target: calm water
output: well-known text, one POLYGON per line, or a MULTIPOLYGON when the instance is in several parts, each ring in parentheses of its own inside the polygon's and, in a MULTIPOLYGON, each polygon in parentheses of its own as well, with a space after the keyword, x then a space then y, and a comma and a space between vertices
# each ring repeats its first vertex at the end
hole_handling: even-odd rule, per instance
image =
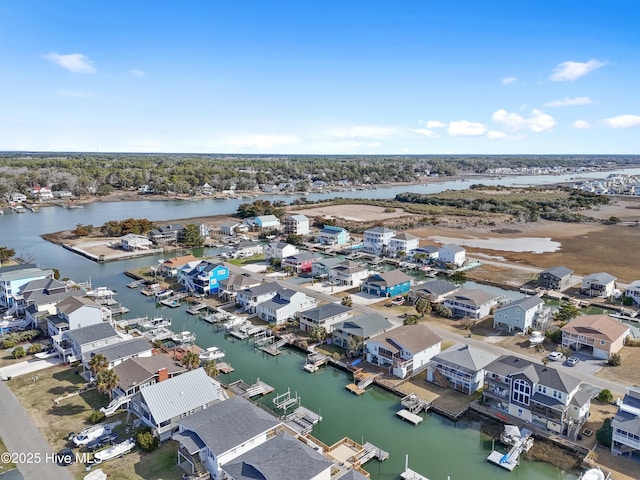
MULTIPOLYGON (((196 202, 171 201, 159 202, 148 201, 92 204, 78 210, 68 210, 54 207, 42 209, 39 213, 12 214, 8 212, 0 218, 0 245, 14 248, 19 254, 32 256, 42 268, 58 268, 62 276, 81 281, 90 279, 94 286, 107 286, 118 291, 118 300, 132 310, 126 317, 161 315, 172 317, 175 330, 187 329, 196 332, 198 345, 205 347, 216 345, 226 350, 228 360, 237 370, 222 380, 229 381, 241 379, 251 383, 259 377, 276 388, 276 393, 297 392, 305 406, 320 413, 325 418, 314 430, 313 434, 328 445, 347 435, 357 441, 369 441, 392 453, 390 459, 380 464, 374 461, 366 465, 373 479, 396 479, 404 466, 405 455, 409 455, 410 466, 433 480, 471 480, 487 478, 529 480, 567 480, 577 478, 547 464, 524 462, 511 474, 484 461, 491 448, 491 440, 478 432, 459 423, 455 425, 435 415, 427 415, 425 421, 416 427, 395 418, 395 411, 399 409, 399 398, 377 387, 370 387, 365 395, 358 397, 347 392, 344 386, 351 381, 346 373, 327 367, 312 375, 301 370, 304 359, 302 354, 290 350, 275 358, 253 350, 251 344, 227 338, 215 332, 210 325, 186 313, 183 307, 175 310, 156 307, 155 302, 126 287, 129 280, 122 272, 127 269, 155 265, 162 257, 147 257, 131 261, 97 264, 42 240, 40 234, 72 228, 79 223, 100 225, 109 220, 132 217, 162 220, 234 213, 240 203, 248 200, 204 200, 196 202)), ((445 182, 440 184, 324 194, 306 195, 311 200, 340 196, 352 198, 390 198, 403 191, 431 193, 448 189, 465 189, 470 182, 445 182)), ((542 184, 569 181, 569 176, 518 177, 481 181, 485 184, 520 185, 542 184)), ((271 196, 272 200, 292 201, 293 196, 271 196)), ((581 174, 581 178, 602 178, 605 174, 581 174)), ((510 298, 518 298, 521 294, 508 291, 510 298)), ((270 405, 272 395, 262 401, 270 405)), ((467 282, 466 288, 474 288, 473 282, 467 282)), ((494 289, 499 294, 506 294, 503 289, 494 289)), ((640 174, 640 169, 626 172, 640 174)))

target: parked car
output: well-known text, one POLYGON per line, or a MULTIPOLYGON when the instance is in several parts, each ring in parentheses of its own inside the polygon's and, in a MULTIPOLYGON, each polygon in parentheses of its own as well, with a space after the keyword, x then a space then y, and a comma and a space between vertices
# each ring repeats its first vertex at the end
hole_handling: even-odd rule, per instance
POLYGON ((565 361, 566 365, 572 367, 576 365, 580 360, 576 357, 570 357, 565 361))
POLYGON ((558 361, 562 359, 564 355, 560 352, 559 352, 556 351, 549 354, 548 359, 552 361, 558 361))
POLYGON ((107 445, 111 445, 117 441, 117 437, 112 434, 104 434, 86 444, 87 450, 92 451, 107 445))
POLYGON ((64 448, 56 453, 55 458, 56 463, 60 466, 68 466, 74 463, 75 459, 75 454, 71 448, 64 448))

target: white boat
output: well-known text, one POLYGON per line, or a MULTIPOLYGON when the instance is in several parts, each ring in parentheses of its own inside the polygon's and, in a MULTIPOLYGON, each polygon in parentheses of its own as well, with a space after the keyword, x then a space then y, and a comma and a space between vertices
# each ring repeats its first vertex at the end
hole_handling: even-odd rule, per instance
POLYGON ((117 293, 116 292, 108 288, 103 286, 104 287, 97 287, 99 288, 89 290, 85 292, 85 295, 89 297, 96 298, 108 298, 113 296, 117 293))
POLYGON ((152 330, 157 329, 163 327, 167 327, 171 326, 171 319, 169 318, 166 319, 162 317, 156 317, 144 323, 140 326, 146 330, 152 330))
POLYGON ((182 332, 175 334, 171 336, 171 340, 178 344, 194 343, 196 338, 195 334, 189 331, 182 331, 182 332))
POLYGON ((580 477, 579 480, 605 480, 605 477, 606 478, 604 473, 601 469, 596 467, 597 468, 592 468, 583 473, 580 477))
POLYGON ((172 295, 173 291, 174 290, 168 289, 164 289, 166 290, 157 291, 154 295, 156 299, 159 299, 166 298, 172 295))
POLYGON ((135 442, 131 439, 127 439, 122 442, 114 445, 104 450, 99 451, 94 454, 94 464, 99 463, 113 459, 124 455, 133 449, 135 442))
POLYGON ((199 354, 200 359, 206 361, 211 360, 215 360, 223 358, 225 356, 225 352, 221 349, 215 346, 213 346, 208 348, 204 351, 199 354))
POLYGON ((545 337, 544 333, 543 333, 539 331, 533 331, 529 337, 529 341, 531 346, 533 346, 538 345, 543 343, 546 337, 545 337))

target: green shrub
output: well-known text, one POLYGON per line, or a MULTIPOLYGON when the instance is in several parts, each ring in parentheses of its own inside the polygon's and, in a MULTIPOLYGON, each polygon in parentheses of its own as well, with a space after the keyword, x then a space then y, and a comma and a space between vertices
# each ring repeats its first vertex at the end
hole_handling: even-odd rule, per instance
POLYGON ((611 404, 613 401, 613 397, 612 392, 608 389, 604 389, 602 390, 601 390, 597 397, 597 399, 601 402, 605 404, 611 404))
POLYGON ((141 427, 136 430, 136 441, 140 448, 144 450, 149 452, 154 450, 158 447, 159 443, 159 439, 153 435, 150 429, 146 427, 141 427))
POLYGON ((612 419, 608 418, 604 420, 602 427, 596 431, 596 439, 598 443, 608 448, 612 447, 611 446, 612 438, 612 430, 611 423, 612 419))
POLYGON ((619 366, 622 362, 622 360, 620 355, 621 354, 615 353, 611 355, 608 360, 608 364, 612 366, 619 366))
POLYGON ((30 345, 27 350, 27 353, 32 355, 38 353, 42 351, 42 345, 38 343, 36 343, 31 345, 30 345))
POLYGON ((15 347, 12 354, 14 358, 21 358, 25 356, 27 354, 22 346, 18 346, 16 347, 15 347))
POLYGON ((96 410, 92 410, 89 416, 89 422, 92 424, 97 424, 103 421, 106 417, 106 416, 102 411, 96 410))
POLYGON ((7 349, 15 347, 17 344, 18 343, 14 340, 10 339, 4 339, 6 340, 2 341, 2 348, 7 349))

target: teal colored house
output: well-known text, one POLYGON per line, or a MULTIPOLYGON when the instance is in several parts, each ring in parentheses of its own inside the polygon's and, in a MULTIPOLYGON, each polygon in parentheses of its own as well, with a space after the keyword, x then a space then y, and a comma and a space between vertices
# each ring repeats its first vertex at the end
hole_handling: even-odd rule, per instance
POLYGON ((229 271, 227 267, 222 264, 213 263, 206 261, 202 261, 195 266, 189 269, 185 269, 180 276, 181 283, 183 283, 188 291, 195 292, 207 295, 217 293, 220 288, 220 282, 229 278, 229 271))
POLYGON ((405 274, 400 270, 396 269, 391 271, 376 274, 369 277, 361 284, 361 291, 380 297, 392 297, 405 294, 409 292, 412 286, 413 278, 405 274))
POLYGON ((317 242, 327 245, 343 245, 347 243, 349 239, 349 235, 348 231, 343 228, 335 226, 328 225, 324 225, 322 230, 318 233, 317 238, 317 242))

